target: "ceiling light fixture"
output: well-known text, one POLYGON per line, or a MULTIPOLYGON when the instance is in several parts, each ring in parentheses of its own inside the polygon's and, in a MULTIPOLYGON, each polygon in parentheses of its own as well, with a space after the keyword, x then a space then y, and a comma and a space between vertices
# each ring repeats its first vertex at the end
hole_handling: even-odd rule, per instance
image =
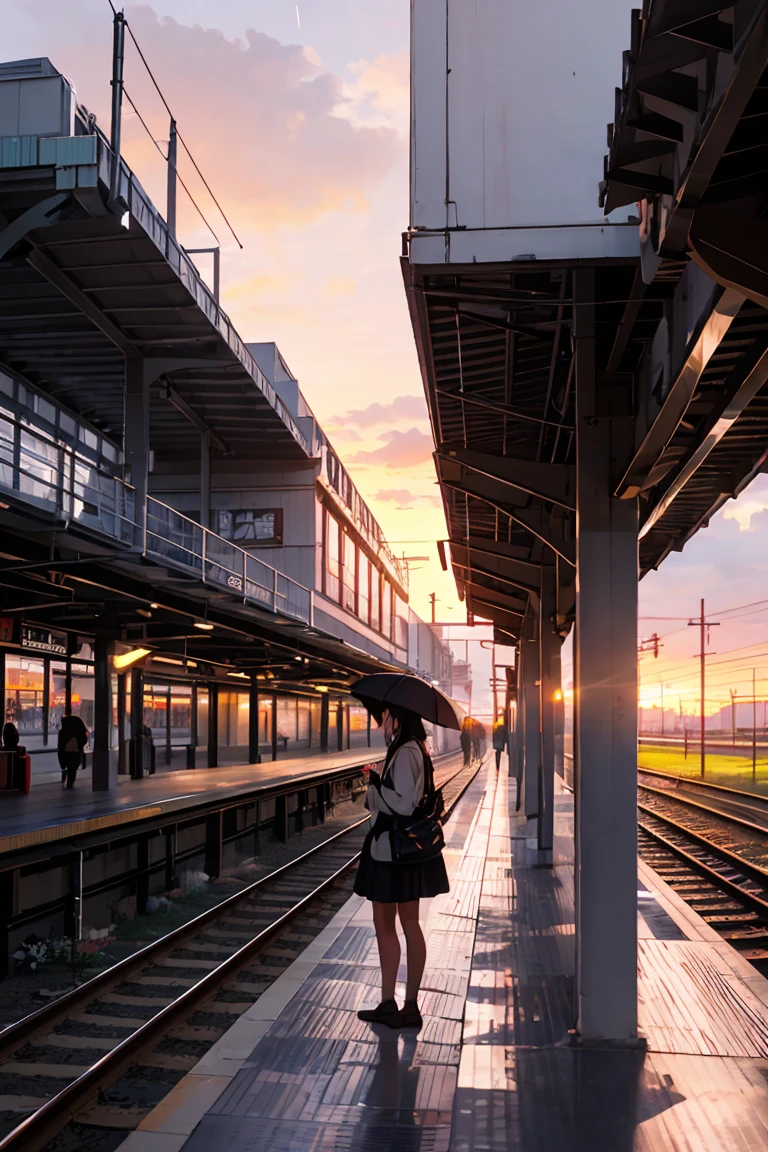
POLYGON ((160 604, 153 602, 149 605, 150 609, 151 609, 155 610, 160 608, 160 604))
POLYGON ((153 663, 164 663, 164 664, 180 666, 184 667, 185 665, 184 660, 160 656, 155 656, 153 659, 153 663))
POLYGON ((205 621, 194 621, 194 627, 200 630, 205 631, 211 631, 214 629, 214 625, 209 623, 205 621))
POLYGON ((230 677, 238 678, 247 679, 248 677, 246 673, 241 671, 237 671, 233 672, 229 672, 226 674, 230 677))
POLYGON ((144 658, 150 654, 151 650, 147 648, 140 647, 129 651, 115 655, 112 662, 115 669, 119 671, 126 669, 144 658))

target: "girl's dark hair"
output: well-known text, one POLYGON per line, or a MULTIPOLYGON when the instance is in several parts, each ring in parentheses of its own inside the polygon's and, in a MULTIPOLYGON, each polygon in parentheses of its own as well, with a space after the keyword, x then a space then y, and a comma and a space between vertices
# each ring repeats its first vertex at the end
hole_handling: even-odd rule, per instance
POLYGON ((422 719, 415 712, 396 705, 387 704, 386 707, 393 719, 398 721, 399 726, 394 738, 388 749, 385 760, 385 770, 399 748, 410 740, 415 740, 423 749, 427 736, 422 719))

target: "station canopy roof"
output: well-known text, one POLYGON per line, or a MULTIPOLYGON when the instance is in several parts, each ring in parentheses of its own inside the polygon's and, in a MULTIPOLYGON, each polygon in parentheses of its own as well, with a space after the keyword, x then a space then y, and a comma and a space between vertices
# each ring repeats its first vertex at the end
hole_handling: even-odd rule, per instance
MULTIPOLYGON (((609 401, 613 384, 630 381, 627 416, 635 440, 631 464, 616 477, 615 496, 639 499, 641 576, 658 566, 672 550, 680 550, 717 510, 768 466, 768 262, 760 255, 768 250, 765 123, 768 118, 768 6, 761 0, 645 0, 642 10, 634 11, 602 186, 595 189, 607 212, 638 202, 638 218, 624 225, 638 236, 634 255, 591 260, 578 250, 552 257, 559 226, 541 229, 538 253, 535 227, 505 245, 499 229, 496 248, 532 252, 502 263, 485 257, 462 263, 451 254, 481 242, 462 230, 407 233, 403 270, 436 442, 436 463, 448 522, 453 572, 471 613, 493 620, 498 633, 515 639, 524 629, 529 602, 539 591, 541 562, 555 550, 558 570, 558 627, 564 634, 573 618, 575 543, 574 271, 590 263, 594 267, 597 383, 609 401)), ((564 224, 559 233, 571 244, 572 234, 564 224)))
MULTIPOLYGON (((114 158, 102 136, 80 135, 66 141, 77 165, 52 162, 20 163, 10 147, 0 150, 0 220, 4 221, 6 249, 0 262, 0 360, 119 443, 123 435, 125 356, 151 360, 158 373, 151 390, 151 443, 157 459, 186 459, 199 453, 200 431, 211 430, 213 451, 236 458, 306 459, 310 451, 304 436, 185 253, 126 165, 122 164, 122 205, 107 205, 110 174, 114 158)), ((41 148, 49 142, 31 137, 34 147, 41 148)))

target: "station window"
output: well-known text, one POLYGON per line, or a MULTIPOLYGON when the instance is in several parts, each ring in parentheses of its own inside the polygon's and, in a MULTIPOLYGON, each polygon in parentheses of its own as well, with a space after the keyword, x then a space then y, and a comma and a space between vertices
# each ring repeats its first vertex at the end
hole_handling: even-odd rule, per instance
POLYGON ((392 588, 386 577, 382 574, 381 589, 381 632, 389 641, 392 637, 392 588))
POLYGON ((343 534, 343 596, 342 601, 343 607, 354 613, 356 608, 357 547, 349 535, 343 534))
POLYGON ((268 510, 220 510, 214 513, 213 518, 214 530, 225 539, 242 544, 282 544, 282 509, 270 509, 268 510))
POLYGON ((321 744, 321 702, 318 700, 311 700, 309 704, 310 712, 310 731, 311 747, 319 749, 321 744))
POLYGON ((340 525, 326 510, 325 519, 325 583, 324 590, 329 599, 337 601, 340 599, 341 567, 340 546, 340 525))
POLYGON ((370 567, 370 621, 371 627, 378 631, 380 628, 381 616, 380 612, 381 590, 381 579, 379 571, 372 565, 370 567))
POLYGON ((399 648, 408 650, 408 607, 406 602, 399 594, 395 593, 394 598, 395 607, 394 632, 394 637, 395 643, 399 648))
POLYGON ((73 662, 71 666, 72 682, 72 713, 80 715, 89 731, 92 731, 94 722, 95 693, 94 672, 93 666, 73 662))
POLYGON ((258 702, 259 718, 259 749, 262 755, 271 755, 272 745, 273 705, 273 700, 271 696, 265 696, 260 693, 258 702))
POLYGON ((370 615, 370 597, 371 565, 367 555, 360 548, 358 556, 358 616, 365 624, 369 623, 370 615))
POLYGON ((45 703, 45 664, 43 659, 23 656, 7 656, 6 662, 5 705, 5 721, 16 724, 19 734, 21 743, 32 750, 44 746, 44 735, 46 720, 44 707, 45 703))
POLYGON ((359 748, 367 746, 368 742, 368 733, 369 717, 366 709, 351 704, 348 709, 349 717, 348 746, 352 748, 359 748))

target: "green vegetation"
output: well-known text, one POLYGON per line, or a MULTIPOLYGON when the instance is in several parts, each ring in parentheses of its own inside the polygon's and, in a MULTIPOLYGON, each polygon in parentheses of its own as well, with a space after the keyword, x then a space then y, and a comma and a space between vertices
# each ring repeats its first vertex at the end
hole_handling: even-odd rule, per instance
MULTIPOLYGON (((686 760, 683 747, 649 745, 644 743, 638 747, 638 767, 673 773, 688 778, 700 779, 700 754, 697 746, 689 749, 686 760)), ((745 790, 753 790, 751 756, 707 752, 705 766, 705 777, 707 781, 745 790)), ((768 756, 759 754, 756 763, 756 791, 768 793, 768 756)))

